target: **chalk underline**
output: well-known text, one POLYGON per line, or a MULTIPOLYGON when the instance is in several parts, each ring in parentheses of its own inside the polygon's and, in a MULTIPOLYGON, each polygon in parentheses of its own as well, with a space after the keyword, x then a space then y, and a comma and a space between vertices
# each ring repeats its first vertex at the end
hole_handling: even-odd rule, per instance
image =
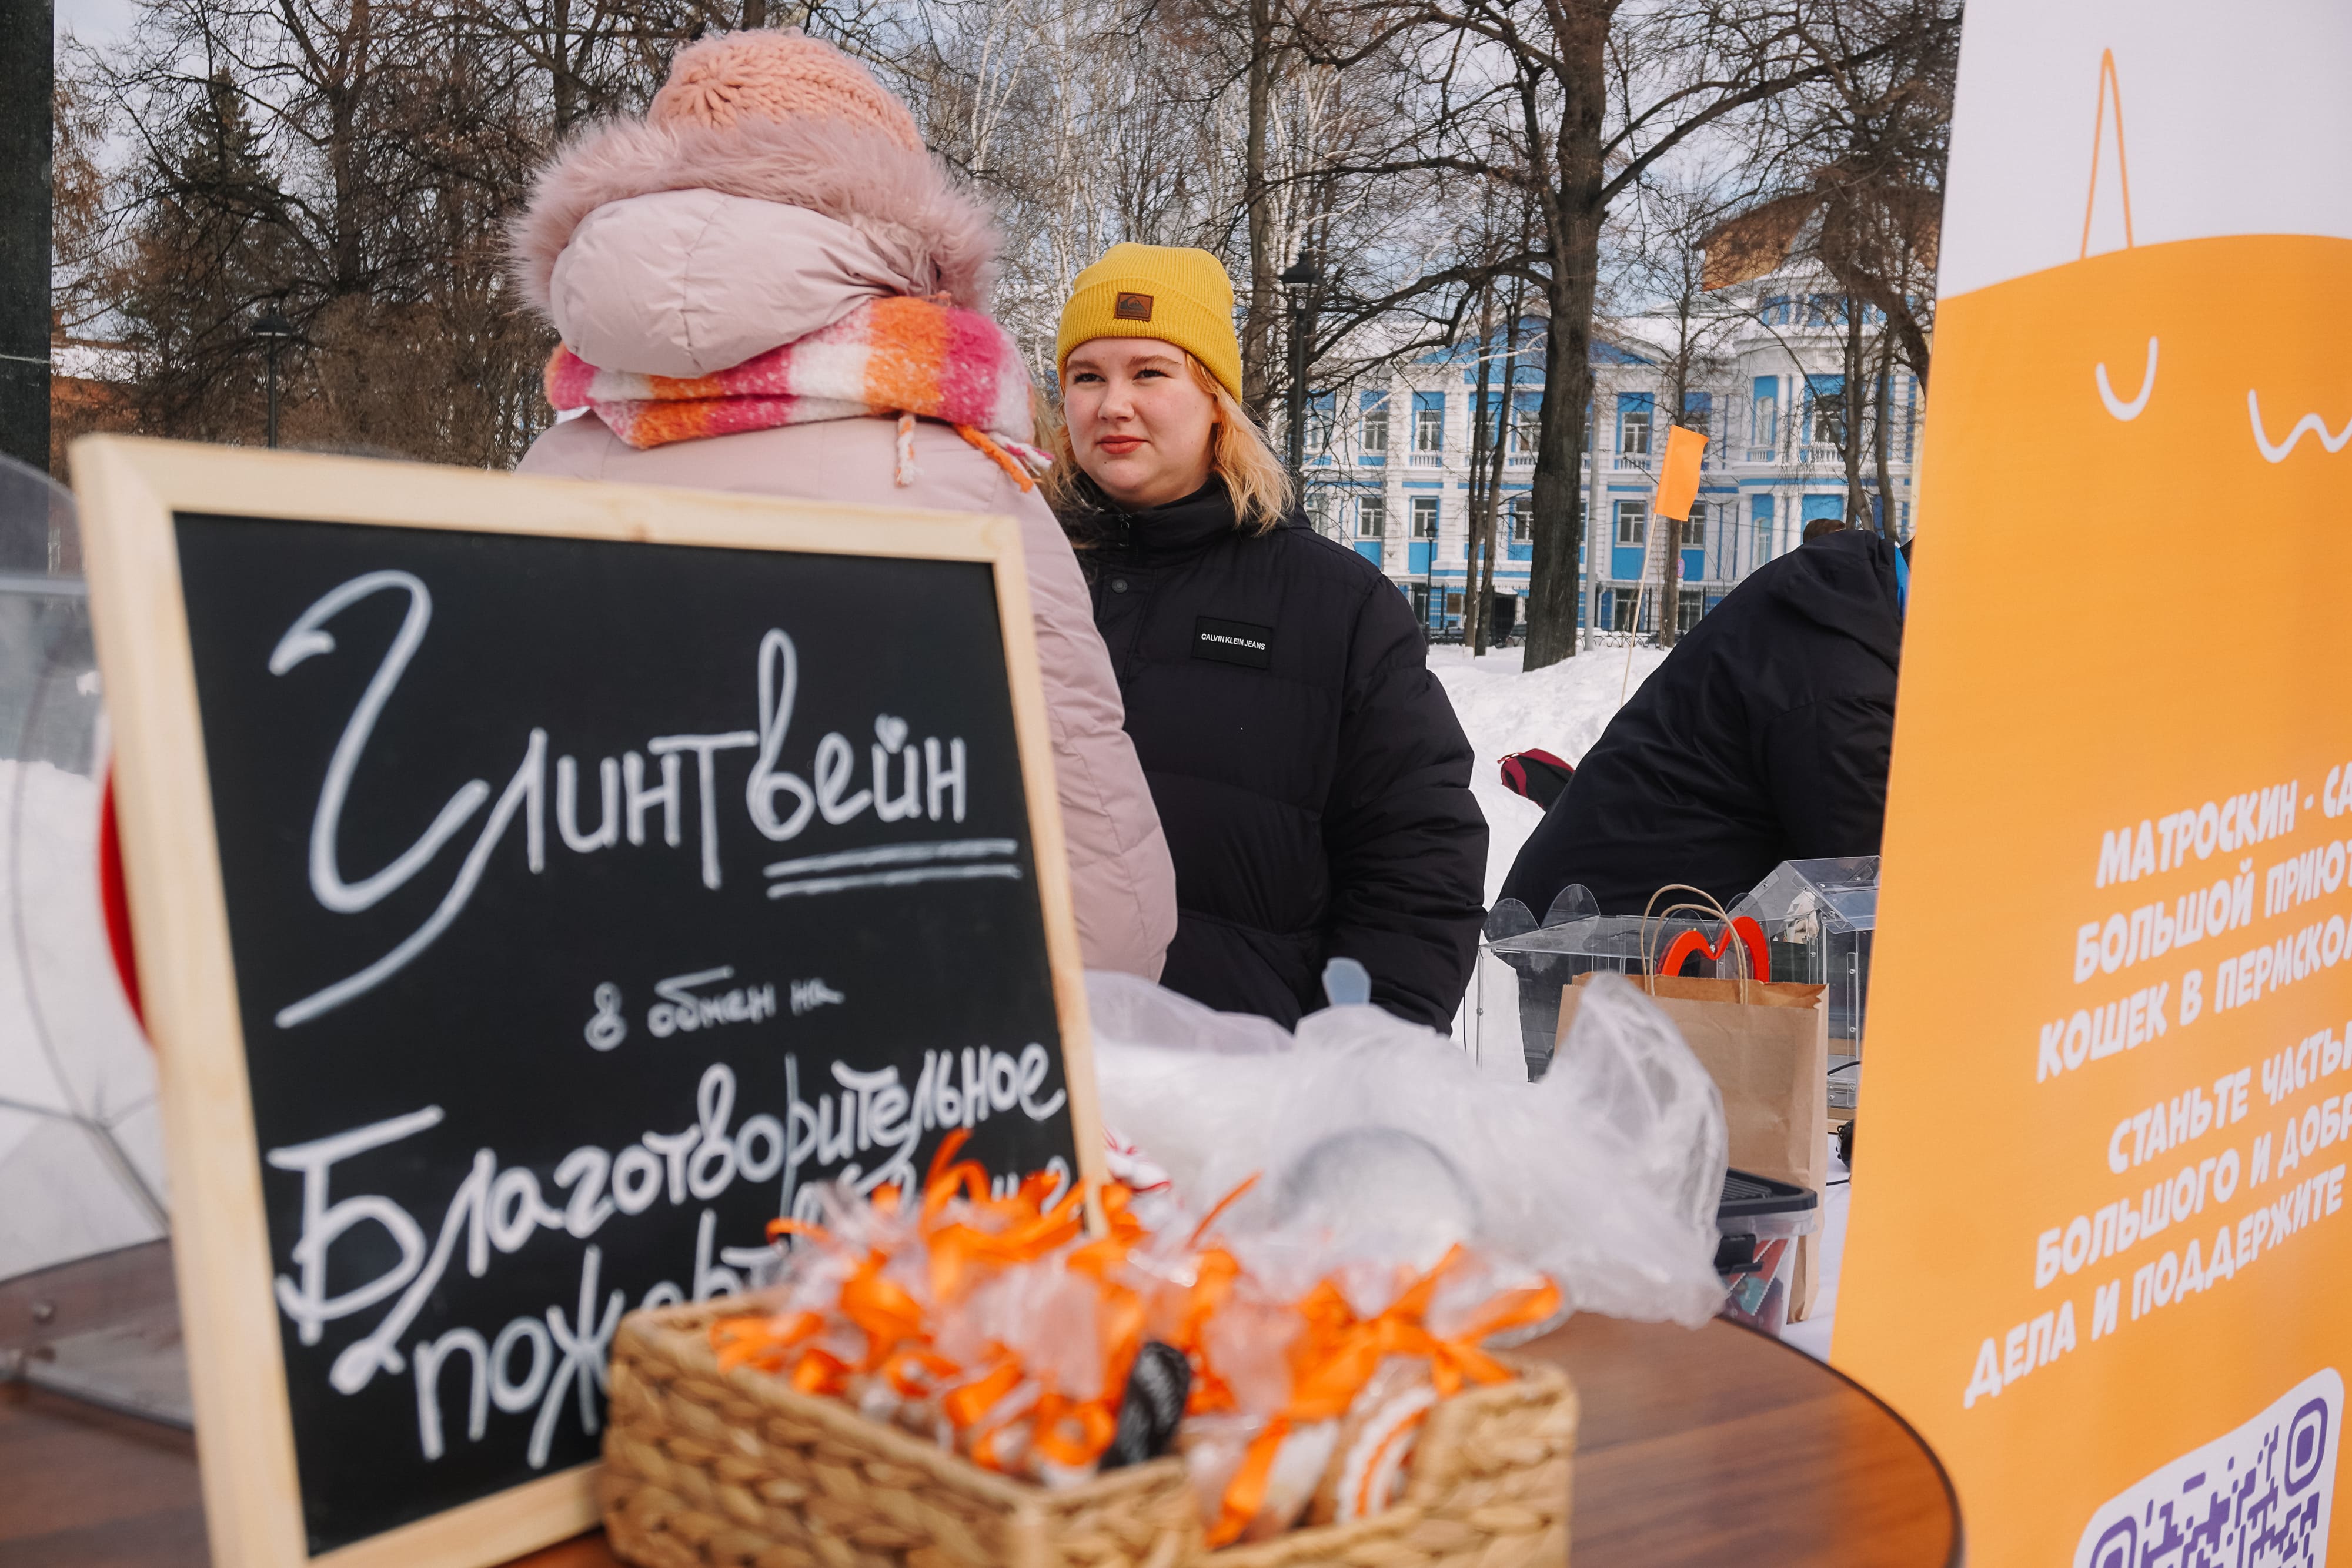
POLYGON ((917 864, 946 860, 975 860, 1015 854, 1018 845, 1014 840, 999 837, 911 842, 801 857, 773 862, 764 868, 764 875, 774 878, 872 866, 917 864))
POLYGON ((794 858, 769 864, 763 871, 772 880, 767 894, 772 899, 829 894, 861 888, 905 886, 929 883, 973 880, 1018 880, 1022 873, 1017 864, 940 864, 935 862, 993 860, 1017 853, 1017 841, 1002 838, 976 838, 898 844, 794 858))
POLYGON ((835 893, 857 888, 905 886, 926 883, 986 879, 1019 880, 1022 873, 1019 866, 996 864, 992 865, 915 867, 894 871, 777 882, 769 887, 768 895, 771 899, 835 893))

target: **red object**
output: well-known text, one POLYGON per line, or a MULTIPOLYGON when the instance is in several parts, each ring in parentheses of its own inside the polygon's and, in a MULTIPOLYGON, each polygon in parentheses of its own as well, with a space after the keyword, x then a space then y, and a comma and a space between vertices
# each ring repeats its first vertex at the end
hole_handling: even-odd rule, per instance
POLYGON ((127 894, 118 835, 113 774, 110 763, 102 792, 99 843, 99 877, 103 917, 112 958, 128 1002, 143 1032, 143 1011, 131 929, 127 894))
POLYGON ((1752 979, 1768 983, 1770 977, 1769 955, 1764 933, 1752 916, 1736 916, 1717 942, 1711 946, 1696 928, 1684 930, 1669 946, 1657 972, 1666 976, 1679 975, 1683 963, 1694 954, 1701 954, 1718 963, 1727 952, 1735 934, 1750 955, 1752 979))
POLYGON ((1566 789, 1574 771, 1572 765, 1545 750, 1531 748, 1502 757, 1497 766, 1502 782, 1514 792, 1537 803, 1548 811, 1566 789))

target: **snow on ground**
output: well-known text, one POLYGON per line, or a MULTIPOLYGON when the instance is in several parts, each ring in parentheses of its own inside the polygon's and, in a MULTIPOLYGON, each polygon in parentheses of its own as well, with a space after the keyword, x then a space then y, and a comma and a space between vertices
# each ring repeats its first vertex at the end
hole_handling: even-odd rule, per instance
MULTIPOLYGON (((1476 657, 1460 646, 1438 646, 1429 653, 1429 665, 1444 685, 1476 757, 1472 787, 1490 828, 1486 898, 1490 906, 1519 851, 1543 813, 1501 783, 1497 762, 1507 754, 1534 747, 1547 750, 1573 765, 1579 763, 1626 697, 1665 659, 1664 649, 1594 649, 1538 671, 1524 672, 1521 649, 1512 648, 1476 657)), ((1785 1330, 1785 1342, 1826 1361, 1841 1270, 1847 1199, 1846 1169, 1832 1153, 1825 1202, 1820 1257, 1822 1281, 1813 1318, 1785 1330)))
POLYGON ((1618 648, 1593 649, 1536 672, 1522 672, 1522 649, 1510 647, 1476 658, 1461 646, 1438 646, 1429 653, 1429 665, 1444 685, 1476 757, 1472 786, 1491 833, 1486 898, 1491 905, 1519 849, 1543 815, 1538 807, 1504 787, 1496 766, 1503 756, 1532 747, 1547 750, 1573 765, 1579 762, 1626 697, 1664 660, 1665 650, 1618 648))

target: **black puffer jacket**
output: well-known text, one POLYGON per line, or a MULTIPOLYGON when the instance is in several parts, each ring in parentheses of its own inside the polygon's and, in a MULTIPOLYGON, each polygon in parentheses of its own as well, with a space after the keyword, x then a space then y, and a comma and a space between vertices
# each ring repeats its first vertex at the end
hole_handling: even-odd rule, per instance
POLYGON ((1329 956, 1354 956, 1370 972, 1376 1003, 1411 1020, 1446 1029, 1467 984, 1481 921, 1487 829, 1469 789, 1473 756, 1443 688, 1427 669, 1421 631, 1403 595, 1370 562, 1293 517, 1263 536, 1239 533, 1221 481, 1188 498, 1131 516, 1096 497, 1093 509, 1067 518, 1126 704, 1126 724, 1144 767, 1174 860, 1180 918, 1161 983, 1216 1009, 1263 1014, 1286 1026, 1323 1004, 1320 973, 1329 956))
POLYGON ((1640 914, 1659 887, 1680 883, 1705 889, 1728 906, 1783 860, 1879 852, 1902 632, 1895 548, 1877 532, 1832 532, 1759 568, 1696 626, 1611 722, 1523 849, 1502 889, 1539 919, 1568 883, 1587 885, 1603 914, 1640 914))

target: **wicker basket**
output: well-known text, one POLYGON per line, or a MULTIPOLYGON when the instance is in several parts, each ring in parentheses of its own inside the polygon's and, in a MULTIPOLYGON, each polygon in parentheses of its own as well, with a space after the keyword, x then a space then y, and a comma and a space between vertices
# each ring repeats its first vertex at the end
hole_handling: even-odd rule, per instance
POLYGON ((1304 1531, 1203 1557, 1198 1513, 1181 1460, 1160 1459, 1065 1490, 1044 1489, 990 1472, 827 1398, 800 1396, 772 1376, 718 1373, 708 1325, 740 1307, 721 1301, 637 1312, 624 1320, 614 1341, 601 1500, 613 1550, 642 1568, 1502 1568, 1565 1563, 1575 1397, 1557 1370, 1527 1365, 1519 1382, 1470 1391, 1436 1407, 1421 1440, 1404 1500, 1377 1519, 1304 1531))

